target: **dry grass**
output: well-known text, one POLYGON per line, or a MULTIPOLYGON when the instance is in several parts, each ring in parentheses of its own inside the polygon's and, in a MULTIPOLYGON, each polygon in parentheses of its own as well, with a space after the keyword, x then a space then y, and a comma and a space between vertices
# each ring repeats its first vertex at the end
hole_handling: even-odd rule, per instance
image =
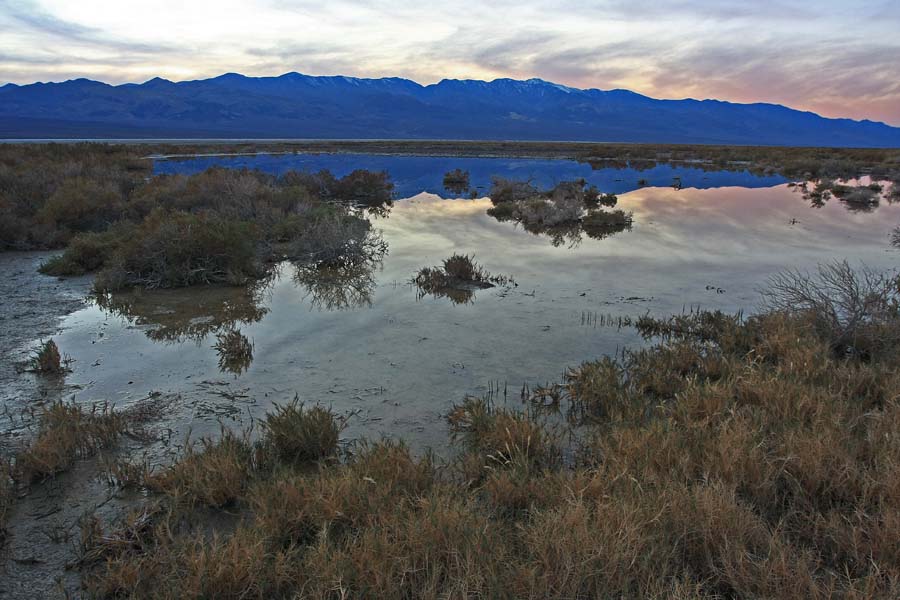
POLYGON ((334 414, 328 409, 318 406, 307 408, 296 399, 285 406, 276 406, 272 412, 268 414, 262 425, 265 436, 265 447, 270 459, 282 463, 297 465, 307 462, 322 460, 333 456, 337 453, 339 437, 341 429, 335 421, 334 414))
MULTIPOLYGON (((555 397, 572 420, 574 441, 533 413, 495 407, 487 400, 468 398, 447 415, 459 452, 447 469, 395 442, 363 443, 343 460, 313 461, 333 454, 334 416, 290 406, 272 415, 257 446, 231 434, 187 456, 165 476, 179 475, 179 485, 163 490, 182 500, 188 487, 201 502, 162 501, 164 509, 146 509, 105 535, 102 558, 85 567, 87 591, 100 597, 195 598, 434 598, 461 597, 512 598, 896 598, 900 590, 900 348, 889 335, 877 354, 833 353, 833 339, 808 310, 771 312, 748 318, 700 312, 664 320, 642 319, 641 331, 659 340, 649 348, 591 362, 570 371, 555 397), (288 449, 282 461, 260 461, 267 443, 288 449)), ((890 328, 896 324, 882 320, 871 327, 890 328)))
POLYGON ((61 375, 67 372, 69 360, 63 358, 56 343, 52 339, 41 343, 40 347, 34 354, 31 360, 31 366, 30 370, 35 373, 43 375, 56 376, 61 375))
POLYGON ((25 449, 16 456, 13 474, 18 481, 31 482, 55 475, 66 470, 79 458, 90 456, 103 449, 113 445, 128 426, 128 421, 124 415, 105 406, 96 406, 86 409, 76 404, 57 401, 44 408, 40 416, 37 433, 25 449))

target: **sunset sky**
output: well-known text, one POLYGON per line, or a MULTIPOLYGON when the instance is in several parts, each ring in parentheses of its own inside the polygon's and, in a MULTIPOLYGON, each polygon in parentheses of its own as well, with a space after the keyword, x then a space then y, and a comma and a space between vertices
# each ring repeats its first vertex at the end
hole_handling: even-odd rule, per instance
POLYGON ((337 74, 367 77, 401 76, 426 84, 445 78, 537 77, 572 86, 606 89, 625 88, 659 98, 717 98, 741 102, 776 102, 833 116, 874 119, 900 126, 900 1, 796 1, 788 0, 733 1, 679 0, 664 3, 647 0, 564 1, 506 0, 456 2, 258 0, 156 0, 152 2, 93 0, 0 0, 0 82, 28 83, 86 77, 111 83, 140 82, 158 75, 173 80, 203 78, 233 71, 249 75, 278 75, 292 70, 315 75, 337 74))

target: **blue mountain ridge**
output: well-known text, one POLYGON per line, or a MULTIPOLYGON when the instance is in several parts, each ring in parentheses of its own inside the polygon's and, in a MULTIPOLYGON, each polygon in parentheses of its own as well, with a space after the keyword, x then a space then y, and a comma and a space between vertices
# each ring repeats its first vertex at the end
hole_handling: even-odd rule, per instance
POLYGON ((232 72, 211 79, 175 82, 156 77, 141 84, 112 85, 87 79, 0 87, 0 138, 166 138, 280 138, 506 140, 582 141, 870 147, 900 147, 900 128, 869 120, 833 119, 775 104, 742 104, 716 100, 658 100, 626 90, 577 89, 538 79, 498 79, 491 81, 446 79, 430 86, 395 77, 374 79, 289 73, 276 77, 249 77, 232 72))

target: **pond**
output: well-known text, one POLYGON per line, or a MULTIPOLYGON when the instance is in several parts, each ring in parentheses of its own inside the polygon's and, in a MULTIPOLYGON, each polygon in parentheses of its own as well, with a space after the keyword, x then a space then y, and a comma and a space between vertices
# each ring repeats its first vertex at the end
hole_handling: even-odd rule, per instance
POLYGON ((67 382, 77 387, 76 400, 124 403, 157 392, 179 395, 171 418, 181 432, 213 433, 221 422, 248 424, 275 404, 294 398, 327 405, 349 416, 346 438, 390 436, 406 439, 415 449, 445 446, 448 433, 442 416, 467 394, 493 394, 497 402, 518 403, 521 386, 557 382, 567 367, 644 343, 633 328, 618 326, 619 319, 648 313, 663 316, 699 307, 751 313, 759 304, 758 291, 769 276, 785 268, 812 269, 821 262, 844 258, 879 268, 896 268, 899 254, 889 244, 889 231, 900 223, 900 207, 884 201, 869 211, 850 211, 836 198, 815 206, 781 178, 660 164, 650 170, 592 168, 572 161, 334 155, 273 155, 157 161, 156 172, 190 173, 216 165, 257 168, 276 173, 289 169, 330 169, 339 176, 357 168, 388 169, 397 185, 398 199, 387 216, 372 218, 389 248, 381 263, 334 280, 319 279, 282 263, 271 280, 253 290, 206 288, 119 296, 103 306, 94 303, 66 317, 56 343, 75 360, 67 382), (489 198, 455 199, 441 187, 444 172, 457 168, 470 171, 473 188, 485 189, 492 175, 533 179, 542 186, 579 176, 619 196, 618 207, 633 213, 632 227, 598 239, 576 231, 554 237, 488 216, 489 198), (516 283, 477 291, 460 304, 447 297, 421 296, 409 282, 420 267, 434 265, 454 253, 470 254, 491 273, 511 276, 516 283), (253 343, 252 360, 237 370, 220 369, 215 334, 236 326, 253 343), (681 190, 671 187, 673 177, 681 178, 681 190))
POLYGON ((154 164, 155 174, 195 174, 214 166, 255 169, 278 175, 290 170, 317 172, 326 168, 340 178, 355 169, 389 172, 395 184, 395 193, 402 199, 424 192, 447 198, 455 196, 443 187, 443 174, 458 168, 469 172, 471 188, 486 194, 494 176, 520 180, 530 180, 540 188, 550 188, 558 182, 582 178, 604 192, 618 194, 649 186, 671 186, 676 182, 682 187, 705 189, 728 186, 758 188, 787 183, 787 179, 779 175, 758 176, 746 171, 707 170, 699 164, 646 163, 593 169, 589 164, 572 160, 546 159, 489 158, 379 155, 375 154, 260 154, 229 156, 202 156, 184 159, 157 160, 154 164))

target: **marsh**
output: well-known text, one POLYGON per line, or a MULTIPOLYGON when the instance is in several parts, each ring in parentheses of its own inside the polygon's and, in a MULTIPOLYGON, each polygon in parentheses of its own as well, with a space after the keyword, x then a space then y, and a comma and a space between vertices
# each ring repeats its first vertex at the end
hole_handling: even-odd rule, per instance
MULTIPOLYGON (((892 243, 900 217, 895 183, 866 176, 796 179, 734 165, 725 170, 689 163, 595 163, 558 158, 328 154, 181 157, 133 164, 125 151, 119 177, 123 200, 108 198, 123 221, 102 229, 103 219, 87 219, 54 205, 61 226, 35 230, 44 237, 18 237, 19 241, 70 250, 3 254, 5 340, 2 401, 10 417, 2 439, 5 453, 31 448, 56 413, 94 408, 153 416, 148 435, 127 423, 103 444, 91 444, 78 461, 46 483, 19 480, 16 498, 0 489, 0 512, 9 520, 7 545, 13 558, 44 551, 40 521, 23 515, 53 511, 54 528, 85 524, 86 541, 101 541, 86 556, 104 556, 104 530, 139 505, 138 532, 160 514, 126 490, 183 496, 203 453, 224 465, 215 487, 193 491, 227 511, 242 501, 245 460, 274 415, 304 414, 302 407, 323 407, 328 460, 389 456, 430 474, 430 460, 451 461, 459 450, 450 443, 454 428, 468 427, 474 413, 541 436, 518 416, 534 407, 521 400, 537 398, 543 408, 559 408, 563 391, 619 373, 614 358, 652 345, 638 325, 709 310, 748 316, 762 309, 760 291, 773 276, 788 269, 810 270, 836 259, 886 272, 896 267, 899 251, 892 243), (165 248, 161 255, 183 256, 174 235, 134 237, 153 224, 154 201, 183 211, 181 233, 220 218, 225 242, 188 255, 185 272, 241 235, 225 225, 242 218, 255 236, 241 277, 177 279, 135 278, 119 285, 98 285, 94 274, 110 255, 142 257, 143 248, 165 248), (424 269, 455 274, 458 261, 480 275, 449 292, 415 284, 424 269), (51 339, 67 368, 52 377, 34 370, 32 359, 51 339), (525 196, 501 203, 497 179, 508 181, 525 196), (468 186, 445 186, 446 173, 467 173, 468 186), (356 444, 386 438, 370 455, 356 444), (105 521, 83 521, 85 511, 105 521), (253 201, 233 202, 246 192, 253 201)), ((40 563, 7 563, 15 581, 48 582, 72 560, 71 539, 58 538, 52 558, 40 563)), ((545 457, 555 470, 572 461, 571 447, 559 447, 545 457)), ((581 412, 607 417, 620 408, 584 405, 581 412)), ((78 589, 77 573, 68 571, 66 589, 78 589)), ((319 434, 301 423, 298 430, 313 440, 319 434)), ((128 274, 137 271, 133 261, 120 263, 128 274)), ((167 263, 151 273, 169 273, 167 263)))

